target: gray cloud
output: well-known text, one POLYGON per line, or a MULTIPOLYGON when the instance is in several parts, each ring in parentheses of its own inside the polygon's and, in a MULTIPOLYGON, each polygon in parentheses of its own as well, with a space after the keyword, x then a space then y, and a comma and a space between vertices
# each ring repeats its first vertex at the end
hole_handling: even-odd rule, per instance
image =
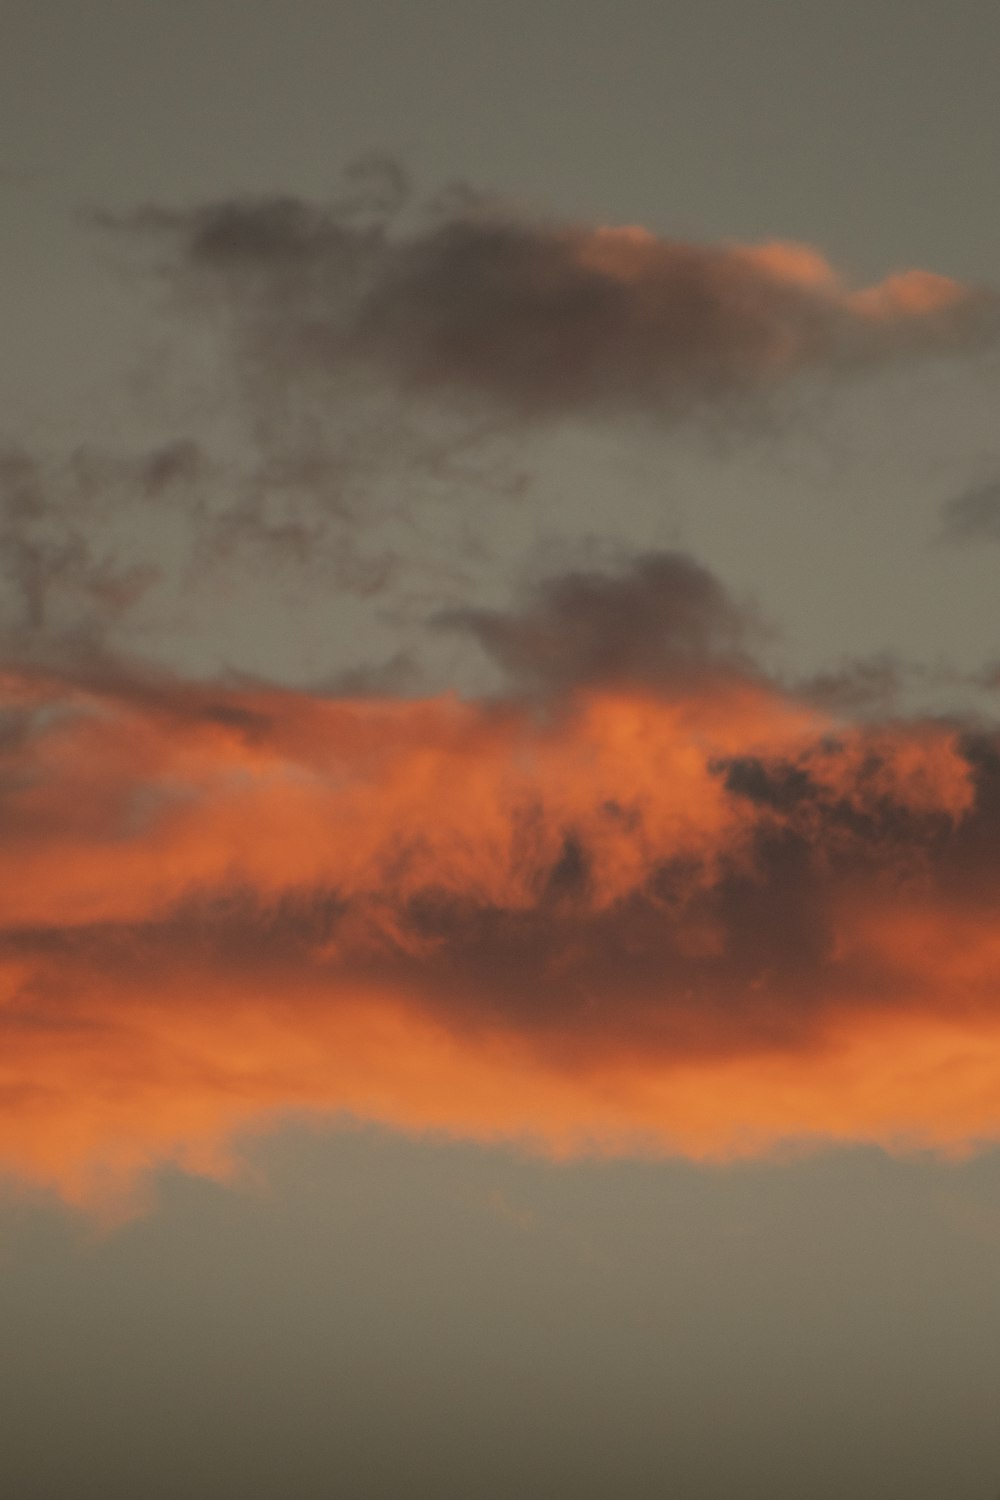
POLYGON ((690 557, 678 552, 656 552, 633 559, 618 571, 571 571, 546 580, 527 593, 518 609, 503 610, 469 607, 442 612, 433 620, 437 628, 469 633, 518 687, 558 693, 584 685, 638 683, 661 685, 717 675, 750 674, 754 669, 746 647, 762 635, 762 626, 751 607, 738 605, 711 573, 690 557))
POLYGON ((797 373, 867 369, 901 357, 961 350, 997 336, 997 298, 922 272, 905 272, 861 293, 848 290, 817 253, 800 246, 707 246, 657 238, 637 229, 611 230, 533 222, 469 197, 452 199, 432 213, 400 215, 406 183, 397 169, 375 163, 368 187, 329 206, 288 197, 231 200, 179 210, 150 205, 124 217, 100 216, 104 226, 146 237, 163 250, 161 267, 175 296, 225 314, 246 372, 290 401, 289 382, 342 378, 347 369, 390 381, 400 391, 472 405, 488 402, 523 420, 577 413, 643 413, 663 420, 768 394, 797 373))

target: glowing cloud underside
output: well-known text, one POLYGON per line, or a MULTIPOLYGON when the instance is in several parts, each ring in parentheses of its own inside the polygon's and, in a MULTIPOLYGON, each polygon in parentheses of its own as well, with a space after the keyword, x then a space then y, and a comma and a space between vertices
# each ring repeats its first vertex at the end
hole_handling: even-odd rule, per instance
POLYGON ((293 1114, 335 1114, 552 1151, 659 1151, 720 1158, 812 1138, 963 1149, 1000 1135, 1000 759, 989 738, 965 739, 940 725, 843 726, 750 677, 718 674, 648 689, 583 687, 551 706, 323 699, 292 693, 214 691, 168 684, 83 686, 27 670, 5 677, 0 868, 0 1155, 7 1170, 87 1200, 161 1161, 217 1171, 231 1136, 293 1114))

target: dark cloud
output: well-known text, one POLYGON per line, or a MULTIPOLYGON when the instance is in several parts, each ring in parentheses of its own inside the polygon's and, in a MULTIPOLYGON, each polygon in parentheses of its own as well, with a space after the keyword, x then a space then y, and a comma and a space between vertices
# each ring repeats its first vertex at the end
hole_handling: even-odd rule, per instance
POLYGON ((140 233, 163 247, 163 268, 175 293, 226 313, 246 373, 287 390, 289 381, 340 379, 348 368, 387 378, 405 392, 437 396, 461 403, 492 402, 523 420, 580 412, 644 413, 662 420, 765 394, 801 372, 859 369, 901 357, 961 350, 997 335, 996 298, 924 272, 905 271, 872 288, 850 292, 815 251, 797 245, 705 246, 658 238, 639 230, 540 224, 471 199, 454 198, 429 214, 400 214, 406 184, 398 168, 370 162, 357 191, 328 206, 290 197, 231 200, 178 210, 152 206, 101 222, 119 231, 140 233))
POLYGON ((682 552, 644 554, 617 571, 571 571, 538 584, 515 610, 468 607, 438 614, 434 622, 438 628, 470 634, 518 687, 557 693, 586 685, 691 683, 718 674, 752 674, 748 645, 760 640, 762 625, 751 607, 738 605, 710 572, 682 552))

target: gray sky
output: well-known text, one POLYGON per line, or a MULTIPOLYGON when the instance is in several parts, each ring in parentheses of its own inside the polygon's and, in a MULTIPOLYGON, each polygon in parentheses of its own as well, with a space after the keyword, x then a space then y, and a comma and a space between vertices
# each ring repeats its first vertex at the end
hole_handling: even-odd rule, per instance
MULTIPOLYGON (((178 735, 255 720, 259 684, 370 692, 380 704, 436 692, 590 684, 626 604, 646 607, 641 558, 687 555, 707 574, 664 566, 713 629, 753 616, 755 658, 785 685, 826 675, 827 699, 870 685, 849 707, 887 724, 923 709, 993 718, 996 689, 1000 364, 993 297, 1000 259, 999 9, 988 0, 701 3, 244 0, 7 0, 0 30, 0 417, 4 664, 107 694, 99 714, 147 713, 143 736, 103 742, 105 759, 43 810, 39 845, 92 836, 100 857, 80 896, 60 863, 4 874, 2 974, 40 965, 9 1015, 17 1047, 27 1011, 90 1081, 92 1014, 58 1011, 65 993, 151 971, 196 986, 210 860, 146 949, 129 946, 147 916, 105 901, 105 865, 154 807, 135 765, 175 713, 178 735), (385 246, 336 212, 355 162, 373 153, 399 164, 413 185, 385 246), (563 347, 561 302, 518 298, 592 266, 611 244, 639 301, 579 302, 601 337, 563 347), (851 295, 915 267, 961 284, 956 314, 869 316, 851 295), (675 241, 695 248, 683 267, 743 332, 692 331, 676 359, 675 241), (815 246, 842 280, 791 287, 733 249, 780 241, 815 246), (426 226, 464 224, 460 186, 485 195, 462 254, 426 226), (342 259, 367 290, 361 344, 341 345, 355 293, 342 259), (489 260, 496 222, 512 229, 515 272, 489 260), (656 239, 638 252, 595 230, 640 225, 656 239), (92 948, 60 911, 94 900, 92 948), (540 371, 534 407, 517 400, 526 373, 540 371), (789 378, 769 374, 787 339, 789 378)), ((0 1481, 19 1500, 155 1497, 629 1497, 975 1500, 998 1486, 1000 1164, 994 1148, 960 1161, 855 1143, 710 1168, 669 1156, 548 1161, 425 1111, 431 1130, 261 1128, 240 1113, 235 1181, 165 1170, 138 1189, 144 1210, 123 1223, 60 1202, 41 1166, 50 1136, 69 1157, 124 1087, 115 1052, 79 1117, 52 1109, 0 1203, 3 1325, 10 1329, 0 1481)), ((162 1065, 188 1057, 192 1119, 215 1072, 227 1109, 244 1086, 237 1020, 231 1057, 198 1053, 183 1002, 162 1065)), ((236 912, 219 943, 244 944, 232 971, 252 996, 258 968, 288 976, 265 919, 236 912)), ((955 963, 955 1007, 999 984, 991 948, 975 972, 966 928, 931 945, 914 964, 955 963)), ((990 809, 969 835, 968 876, 991 923, 990 809)), ((792 988, 775 1002, 786 1043, 819 991, 791 953, 792 988)), ((689 628, 666 612, 698 672, 753 674, 689 628)), ((623 632, 638 677, 674 691, 682 667, 623 632)), ((572 847, 553 871, 552 930, 571 922, 572 847)), ((3 787, 33 785, 12 717, 3 787)), ((202 843, 244 848, 242 826, 206 821, 202 843)), ((310 1113, 313 1097, 277 1090, 262 1113, 310 1113)), ((831 890, 845 904, 869 876, 860 857, 831 890)), ((191 766, 181 757, 165 769, 180 805, 191 766)), ((949 865, 939 879, 960 905, 969 893, 949 865)), ((235 805, 253 840, 280 836, 235 805)), ((374 1085, 369 1120, 397 1119, 374 1085)), ((778 869, 774 891, 786 902, 795 877, 778 869)), ((552 937, 530 931, 524 963, 552 937)), ((140 861, 118 883, 152 882, 140 861)), ((904 826, 903 857, 925 848, 904 826)))
POLYGON ((999 1226, 995 1162, 940 1167, 861 1153, 719 1171, 658 1163, 538 1165, 500 1153, 422 1146, 364 1132, 323 1140, 292 1133, 252 1156, 262 1181, 233 1190, 175 1177, 160 1184, 156 1211, 104 1238, 27 1206, 6 1209, 2 1310, 18 1355, 4 1363, 3 1400, 11 1419, 3 1460, 8 1484, 20 1494, 268 1495, 287 1489, 310 1500, 333 1493, 603 1496, 615 1487, 645 1500, 672 1489, 700 1500, 722 1493, 831 1499, 872 1492, 921 1500, 992 1494, 996 1483, 997 1316, 994 1283, 999 1226))
POLYGON ((995 8, 985 0, 899 6, 885 0, 828 7, 768 0, 751 8, 731 3, 533 5, 517 0, 501 8, 435 0, 418 8, 382 0, 371 5, 196 3, 112 3, 31 5, 12 0, 5 12, 4 135, 10 170, 41 174, 70 194, 124 202, 276 188, 322 196, 347 160, 372 148, 396 152, 431 184, 456 178, 587 221, 640 222, 659 232, 710 238, 792 238, 815 242, 856 275, 874 276, 890 265, 919 262, 967 278, 992 276, 1000 233, 993 184, 998 128, 992 84, 998 36, 995 8))

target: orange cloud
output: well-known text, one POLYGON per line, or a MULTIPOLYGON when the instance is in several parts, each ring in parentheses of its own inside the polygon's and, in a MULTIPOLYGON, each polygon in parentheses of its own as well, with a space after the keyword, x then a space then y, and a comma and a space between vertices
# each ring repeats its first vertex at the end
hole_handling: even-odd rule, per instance
POLYGON ((950 278, 922 270, 911 270, 891 275, 875 286, 850 294, 846 300, 851 309, 871 318, 885 320, 919 317, 949 310, 960 304, 968 295, 966 289, 950 278))
POLYGON ((0 1161, 8 1171, 90 1203, 117 1195, 159 1162, 221 1172, 232 1137, 301 1114, 364 1119, 553 1151, 643 1151, 723 1158, 816 1139, 965 1149, 1000 1132, 999 758, 992 742, 926 723, 863 727, 831 720, 766 684, 735 672, 641 686, 584 685, 549 703, 339 700, 273 690, 224 691, 153 682, 85 685, 25 670, 6 673, 0 771, 0 1161))

